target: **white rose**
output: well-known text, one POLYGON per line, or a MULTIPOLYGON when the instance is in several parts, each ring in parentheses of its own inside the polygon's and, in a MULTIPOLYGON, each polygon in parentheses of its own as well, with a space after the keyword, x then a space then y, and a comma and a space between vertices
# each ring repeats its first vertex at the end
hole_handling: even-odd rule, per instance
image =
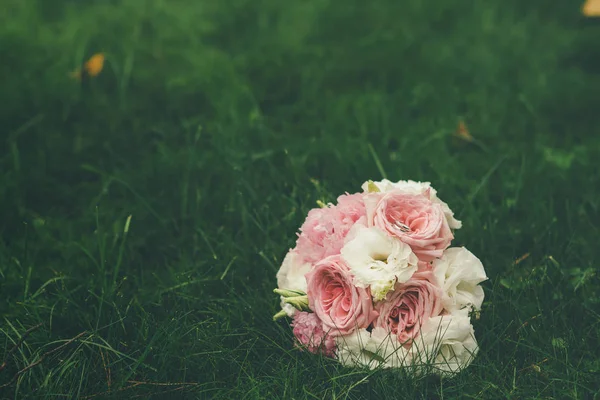
MULTIPOLYGON (((431 186, 430 182, 419 182, 410 180, 406 181, 401 180, 395 183, 385 179, 381 181, 375 182, 372 183, 382 192, 388 192, 394 190, 400 190, 406 193, 415 194, 425 193, 429 188, 429 198, 432 202, 440 204, 451 229, 460 229, 462 226, 462 222, 454 218, 454 214, 447 204, 437 197, 437 191, 431 186)), ((369 182, 365 182, 362 186, 363 192, 368 192, 369 182)))
MULTIPOLYGON (((311 263, 303 263, 295 250, 290 250, 286 255, 279 270, 276 275, 279 289, 287 289, 298 290, 306 292, 307 286, 307 282, 304 275, 309 272, 311 268, 311 263)), ((281 306, 288 316, 292 317, 295 313, 296 309, 283 301, 283 297, 281 297, 281 306)))
POLYGON ((483 288, 478 284, 488 279, 483 266, 480 260, 464 247, 459 248, 449 248, 445 250, 441 258, 433 261, 433 271, 440 286, 444 293, 442 301, 445 309, 451 312, 467 307, 471 307, 480 311, 484 296, 483 288))
POLYGON ((395 238, 389 236, 381 230, 375 227, 369 228, 357 225, 352 233, 354 238, 347 242, 341 250, 341 254, 354 276, 353 285, 362 288, 371 287, 371 293, 375 301, 379 301, 385 299, 386 294, 393 289, 396 282, 404 283, 409 280, 417 268, 418 258, 412 251, 410 246, 395 238))
POLYGON ((396 336, 389 333, 383 328, 374 328, 371 333, 364 329, 359 329, 349 335, 336 337, 336 356, 342 365, 354 367, 356 366, 365 367, 371 369, 380 368, 399 368, 409 365, 409 353, 398 341, 396 336))
POLYGON ((478 351, 478 346, 474 334, 474 330, 467 312, 463 310, 452 314, 430 318, 423 326, 419 335, 412 344, 410 351, 416 374, 434 372, 442 376, 450 376, 465 368, 472 362, 478 351))

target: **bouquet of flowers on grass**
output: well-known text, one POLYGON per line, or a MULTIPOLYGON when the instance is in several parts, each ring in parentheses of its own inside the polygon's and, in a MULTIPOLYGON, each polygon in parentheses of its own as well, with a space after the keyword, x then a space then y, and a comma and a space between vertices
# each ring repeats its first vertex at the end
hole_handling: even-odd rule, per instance
POLYGON ((449 247, 454 236, 452 231, 461 227, 448 205, 437 197, 437 193, 428 182, 402 181, 395 183, 385 180, 378 182, 368 181, 362 185, 363 193, 340 195, 336 205, 330 204, 311 210, 301 228, 296 247, 288 252, 277 274, 278 289, 274 292, 280 295, 282 309, 273 318, 290 317, 297 345, 309 351, 337 359, 344 365, 372 368, 402 368, 419 375, 434 373, 444 376, 452 375, 470 364, 478 350, 470 317, 479 313, 485 295, 479 283, 487 279, 482 262, 464 247, 449 247))

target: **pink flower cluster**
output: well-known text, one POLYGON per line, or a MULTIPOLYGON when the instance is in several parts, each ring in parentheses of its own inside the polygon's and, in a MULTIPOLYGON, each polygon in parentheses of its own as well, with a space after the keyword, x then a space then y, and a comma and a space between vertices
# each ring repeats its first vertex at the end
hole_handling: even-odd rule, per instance
MULTIPOLYGON (((424 339, 435 336, 429 323, 439 317, 451 326, 453 315, 457 321, 471 311, 480 309, 484 294, 479 283, 487 279, 479 260, 464 248, 449 248, 454 237, 453 230, 461 226, 448 206, 437 197, 437 192, 427 183, 408 181, 391 182, 384 180, 380 182, 365 182, 362 193, 341 195, 336 203, 311 210, 301 228, 295 248, 291 250, 278 275, 279 289, 287 289, 306 294, 307 310, 299 311, 291 307, 282 295, 282 306, 287 315, 293 317, 292 327, 297 344, 308 351, 339 359, 344 365, 366 365, 370 359, 365 359, 367 346, 383 343, 379 336, 382 332, 393 339, 395 353, 402 352, 404 359, 387 364, 394 367, 422 359, 413 354, 422 330, 424 339)), ((420 350, 425 346, 439 353, 444 342, 443 337, 436 343, 424 343, 420 350)), ((460 327, 472 330, 472 325, 463 323, 460 327)), ((471 361, 454 363, 463 367, 471 361)), ((457 344, 455 338, 447 343, 457 344)))

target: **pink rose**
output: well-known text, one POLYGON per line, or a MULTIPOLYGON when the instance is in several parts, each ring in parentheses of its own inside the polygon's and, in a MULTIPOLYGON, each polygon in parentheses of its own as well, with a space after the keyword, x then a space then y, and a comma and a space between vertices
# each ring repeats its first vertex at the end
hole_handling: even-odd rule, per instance
POLYGON ((335 255, 327 258, 316 264, 312 271, 306 274, 309 306, 323 323, 323 328, 332 336, 346 335, 357 329, 367 328, 379 314, 374 310, 369 288, 358 288, 353 285, 353 276, 341 256, 335 255))
POLYGON ((296 312, 292 324, 294 334, 299 343, 311 353, 321 353, 329 357, 334 357, 336 346, 335 340, 324 331, 322 322, 315 313, 301 312, 296 312))
POLYGON ((445 249, 449 246, 454 237, 448 223, 441 205, 431 201, 427 191, 421 194, 412 194, 399 191, 395 191, 382 194, 368 194, 369 212, 369 223, 398 238, 410 246, 419 259, 428 262, 440 257, 445 249))
POLYGON ((387 295, 386 299, 378 304, 377 308, 379 316, 375 323, 375 327, 383 327, 396 336, 400 342, 410 345, 413 339, 418 336, 422 325, 432 317, 438 316, 443 309, 442 300, 442 290, 436 284, 435 276, 431 270, 416 272, 408 282, 401 284, 396 284, 395 290, 387 295))
POLYGON ((365 206, 363 200, 362 194, 357 193, 352 195, 344 195, 337 197, 338 204, 334 206, 330 206, 323 208, 317 208, 310 210, 304 223, 300 229, 301 233, 297 241, 296 251, 302 257, 304 262, 315 263, 331 255, 338 255, 344 244, 344 239, 351 227, 360 219, 366 216, 365 206))

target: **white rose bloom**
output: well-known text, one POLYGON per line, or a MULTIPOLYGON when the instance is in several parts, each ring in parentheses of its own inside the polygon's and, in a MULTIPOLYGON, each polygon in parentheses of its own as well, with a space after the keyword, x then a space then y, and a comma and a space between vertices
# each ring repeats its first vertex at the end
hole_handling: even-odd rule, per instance
POLYGON ((412 344, 410 351, 416 373, 418 374, 430 372, 430 368, 440 376, 451 376, 465 368, 472 362, 478 351, 478 346, 474 334, 474 330, 467 312, 463 310, 452 314, 430 318, 423 326, 419 335, 412 344))
MULTIPOLYGON (((419 194, 424 192, 428 189, 430 189, 429 197, 432 202, 440 204, 451 229, 460 229, 462 226, 462 222, 454 218, 454 214, 447 204, 437 197, 437 191, 431 186, 430 182, 419 182, 410 180, 406 181, 401 180, 395 183, 392 182, 386 179, 381 180, 383 181, 373 182, 378 189, 382 192, 388 192, 394 190, 400 190, 406 193, 415 194, 419 194)), ((362 186, 363 192, 368 192, 368 182, 364 182, 362 186)))
POLYGON ((383 328, 374 328, 370 334, 366 329, 360 329, 349 335, 336 337, 336 355, 341 364, 345 366, 359 366, 371 369, 380 368, 399 368, 409 365, 409 353, 398 341, 395 335, 392 335, 383 328))
POLYGON ((409 246, 401 241, 388 235, 380 229, 373 227, 356 226, 353 239, 346 243, 341 250, 341 254, 354 276, 354 285, 363 288, 370 287, 372 296, 376 302, 385 299, 386 294, 393 289, 396 282, 404 283, 409 280, 417 268, 418 259, 409 246))
POLYGON ((451 312, 467 307, 480 311, 484 296, 483 288, 478 284, 488 279, 483 266, 480 260, 464 247, 459 248, 449 248, 445 250, 441 258, 433 261, 433 271, 440 286, 444 293, 442 301, 445 309, 451 312))
MULTIPOLYGON (((294 250, 290 250, 286 255, 279 270, 276 275, 279 289, 285 289, 300 290, 306 293, 307 287, 307 282, 304 275, 310 271, 311 267, 311 263, 303 263, 300 259, 299 255, 294 250)), ((288 316, 291 317, 295 314, 296 309, 283 301, 283 297, 281 297, 281 306, 288 316)))

